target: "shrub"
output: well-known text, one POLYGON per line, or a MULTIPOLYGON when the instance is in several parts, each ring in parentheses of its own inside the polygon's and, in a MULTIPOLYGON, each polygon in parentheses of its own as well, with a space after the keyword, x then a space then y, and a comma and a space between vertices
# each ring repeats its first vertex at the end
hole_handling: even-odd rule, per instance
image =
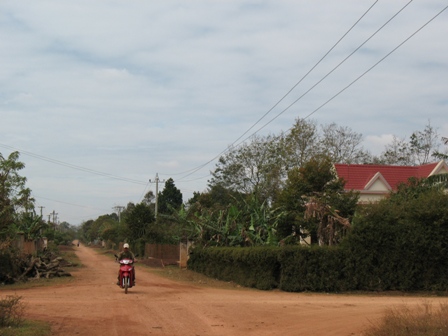
POLYGON ((0 299, 0 327, 8 327, 19 326, 23 321, 24 305, 21 301, 22 297, 14 295, 15 296, 7 296, 3 299, 0 299))

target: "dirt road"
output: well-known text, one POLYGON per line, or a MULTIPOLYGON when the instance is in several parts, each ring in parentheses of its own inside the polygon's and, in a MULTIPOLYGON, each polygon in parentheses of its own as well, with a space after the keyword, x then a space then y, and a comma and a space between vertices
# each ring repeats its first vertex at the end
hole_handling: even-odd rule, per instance
MULTIPOLYGON (((78 279, 67 285, 52 287, 10 291, 2 289, 2 295, 14 294, 21 295, 28 308, 26 317, 52 322, 52 335, 134 335, 206 336, 223 335, 359 335, 372 320, 381 316, 385 308, 405 304, 411 306, 422 303, 424 299, 412 297, 380 297, 347 295, 288 293, 277 291, 235 290, 204 288, 171 281, 157 276, 146 270, 137 266, 137 286, 130 289, 127 295, 115 285, 118 265, 108 258, 87 247, 80 246, 76 252, 85 266, 73 274, 78 279)), ((448 298, 432 298, 424 300, 438 304, 442 302, 448 303, 448 298)))

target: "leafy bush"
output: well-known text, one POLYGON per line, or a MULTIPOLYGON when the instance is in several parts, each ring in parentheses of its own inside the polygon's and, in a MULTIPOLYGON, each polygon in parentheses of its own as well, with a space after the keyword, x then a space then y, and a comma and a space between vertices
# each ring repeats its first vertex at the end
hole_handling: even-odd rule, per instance
POLYGON ((24 304, 20 300, 23 298, 19 296, 7 296, 3 299, 0 299, 0 327, 11 327, 20 325, 23 321, 24 308, 24 304))

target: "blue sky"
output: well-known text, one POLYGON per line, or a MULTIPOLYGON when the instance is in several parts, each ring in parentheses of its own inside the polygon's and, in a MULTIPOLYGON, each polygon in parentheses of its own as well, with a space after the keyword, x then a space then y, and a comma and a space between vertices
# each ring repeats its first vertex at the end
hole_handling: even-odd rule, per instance
POLYGON ((325 54, 374 3, 372 8, 317 67, 271 112, 248 135, 282 113, 258 133, 264 135, 288 130, 296 118, 308 116, 319 124, 337 123, 363 135, 365 148, 378 155, 394 135, 403 138, 431 123, 441 135, 448 136, 447 106, 448 102, 448 9, 442 13, 383 61, 320 110, 314 111, 361 75, 413 34, 447 6, 446 1, 434 0, 412 1, 390 22, 329 76, 285 112, 281 113, 365 41, 410 1, 319 0, 315 1, 111 1, 13 1, 3 0, 0 5, 0 152, 5 156, 15 149, 22 151, 20 159, 27 166, 22 172, 45 216, 56 210, 61 221, 77 224, 112 211, 114 206, 140 201, 145 192, 155 189, 155 185, 147 182, 158 174, 162 180, 172 177, 186 200, 196 191, 204 191, 216 162, 214 158, 242 135, 291 89, 325 54), (186 177, 188 172, 200 166, 204 168, 186 177))

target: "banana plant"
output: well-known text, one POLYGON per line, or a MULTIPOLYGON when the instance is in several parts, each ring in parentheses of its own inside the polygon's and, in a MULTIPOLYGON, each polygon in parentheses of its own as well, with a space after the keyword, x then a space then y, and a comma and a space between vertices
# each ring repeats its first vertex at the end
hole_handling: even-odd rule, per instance
POLYGON ((49 224, 42 220, 42 218, 34 213, 30 212, 31 213, 25 213, 20 216, 17 221, 14 225, 14 231, 23 233, 26 240, 31 240, 41 238, 42 233, 45 229, 49 227, 49 224))

